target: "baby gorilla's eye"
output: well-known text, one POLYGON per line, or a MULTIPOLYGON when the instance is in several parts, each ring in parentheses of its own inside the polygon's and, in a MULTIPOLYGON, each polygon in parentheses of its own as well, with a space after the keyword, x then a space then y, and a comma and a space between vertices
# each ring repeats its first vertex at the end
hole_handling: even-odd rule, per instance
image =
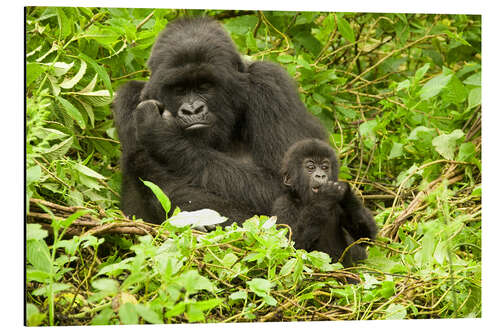
POLYGON ((329 168, 329 166, 327 165, 322 165, 321 168, 323 170, 328 170, 329 168))

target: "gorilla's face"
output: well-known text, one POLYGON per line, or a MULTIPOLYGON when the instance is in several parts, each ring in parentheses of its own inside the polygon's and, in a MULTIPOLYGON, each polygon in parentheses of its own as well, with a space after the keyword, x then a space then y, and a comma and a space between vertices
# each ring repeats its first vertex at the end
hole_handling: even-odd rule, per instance
POLYGON ((329 158, 317 159, 319 158, 306 158, 303 163, 303 176, 308 184, 309 184, 308 188, 312 193, 317 193, 321 185, 326 184, 330 180, 332 180, 331 163, 329 158))
POLYGON ((225 150, 233 139, 234 133, 241 119, 242 112, 245 96, 242 96, 244 89, 240 87, 244 80, 235 69, 217 67, 211 63, 187 63, 177 66, 160 68, 153 74, 142 93, 142 99, 154 99, 160 101, 173 116, 185 135, 203 145, 208 145, 216 149, 225 150))
POLYGON ((214 84, 208 80, 201 80, 197 82, 180 82, 174 85, 165 85, 164 90, 164 100, 162 101, 167 109, 173 114, 181 128, 187 132, 199 132, 208 130, 214 126, 217 120, 213 111, 214 104, 211 108, 209 105, 216 95, 216 89, 214 84))
POLYGON ((338 179, 338 164, 335 152, 327 143, 319 140, 312 139, 300 141, 291 146, 286 153, 282 164, 281 173, 283 177, 283 182, 286 187, 300 197, 304 202, 308 202, 319 192, 321 187, 329 182, 336 182, 338 179))

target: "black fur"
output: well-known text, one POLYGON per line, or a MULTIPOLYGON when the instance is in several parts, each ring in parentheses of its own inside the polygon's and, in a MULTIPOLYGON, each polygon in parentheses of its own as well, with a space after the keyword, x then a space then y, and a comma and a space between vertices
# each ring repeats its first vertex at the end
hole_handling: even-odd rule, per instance
MULTIPOLYGON (((278 216, 278 222, 287 224, 291 226, 296 247, 310 251, 319 250, 329 254, 334 261, 338 261, 347 246, 355 240, 365 237, 372 239, 376 237, 377 227, 370 213, 352 191, 348 183, 338 181, 338 164, 335 152, 328 144, 322 141, 313 139, 307 139, 293 144, 286 153, 282 165, 281 172, 285 189, 285 193, 276 200, 273 206, 272 214, 278 216)), ((366 251, 364 246, 354 245, 346 254, 343 259, 344 266, 352 266, 353 262, 366 258, 366 251)))
POLYGON ((229 222, 242 221, 256 214, 270 215, 273 201, 279 194, 280 187, 279 166, 285 152, 291 144, 305 138, 326 139, 326 134, 318 120, 308 113, 298 96, 296 86, 287 73, 278 65, 266 62, 244 63, 229 36, 218 22, 208 18, 195 18, 172 21, 159 36, 153 48, 148 64, 151 70, 151 76, 148 82, 131 81, 119 90, 113 104, 114 115, 122 148, 121 166, 123 175, 121 209, 128 215, 134 215, 150 222, 161 223, 165 215, 158 201, 139 179, 151 181, 161 187, 175 205, 186 211, 210 208, 229 218, 229 222))

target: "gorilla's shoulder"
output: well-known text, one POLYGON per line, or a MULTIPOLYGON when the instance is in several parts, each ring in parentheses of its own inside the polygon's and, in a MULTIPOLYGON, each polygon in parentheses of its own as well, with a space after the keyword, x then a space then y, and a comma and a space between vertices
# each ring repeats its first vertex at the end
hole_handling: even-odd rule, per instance
POLYGON ((145 87, 146 82, 142 81, 129 81, 121 86, 115 94, 112 106, 113 111, 117 117, 117 121, 120 122, 122 117, 126 117, 126 114, 130 114, 133 109, 135 109, 139 102, 142 89, 145 87))

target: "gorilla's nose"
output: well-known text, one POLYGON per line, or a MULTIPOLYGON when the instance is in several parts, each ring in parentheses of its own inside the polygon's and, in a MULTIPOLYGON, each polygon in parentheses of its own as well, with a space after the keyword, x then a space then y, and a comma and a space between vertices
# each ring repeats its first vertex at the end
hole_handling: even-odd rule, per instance
POLYGON ((201 101, 196 101, 193 103, 183 103, 179 109, 179 114, 182 116, 190 116, 194 115, 201 114, 207 111, 207 107, 205 103, 201 101))

